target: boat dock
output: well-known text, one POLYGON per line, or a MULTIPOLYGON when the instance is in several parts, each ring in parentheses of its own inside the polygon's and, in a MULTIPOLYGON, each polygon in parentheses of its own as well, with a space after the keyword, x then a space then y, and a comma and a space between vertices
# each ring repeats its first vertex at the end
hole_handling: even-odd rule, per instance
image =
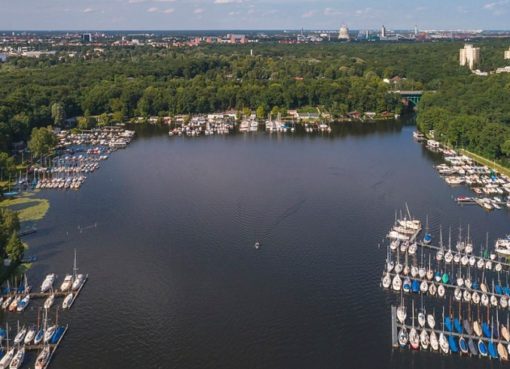
MULTIPOLYGON (((494 260, 486 258, 472 254, 469 254, 455 250, 451 249, 453 253, 458 254, 462 257, 467 256, 468 258, 473 257, 476 259, 475 263, 479 261, 481 259, 485 261, 489 261, 490 260, 494 263, 498 263, 507 268, 510 270, 510 263, 507 262, 506 259, 500 260, 502 259, 496 259, 494 260)), ((441 247, 428 244, 428 245, 422 242, 417 242, 418 246, 426 249, 427 248, 432 250, 437 251, 441 249, 441 247)), ((449 250, 443 246, 443 250, 445 251, 449 250)), ((452 264, 454 264, 453 262, 452 260, 452 264)))
POLYGON ((73 298, 68 307, 68 309, 72 309, 71 308, 78 297, 81 291, 88 279, 88 274, 86 274, 84 279, 79 288, 75 293, 73 298))
MULTIPOLYGON (((480 340, 487 344, 491 342, 496 345, 500 343, 506 346, 510 343, 505 340, 493 338, 488 338, 484 336, 470 335, 466 333, 461 334, 455 331, 448 331, 437 329, 432 329, 427 326, 422 328, 422 327, 415 325, 414 328, 420 333, 423 329, 429 334, 433 331, 438 337, 441 333, 447 336, 452 336, 458 338, 462 337, 468 342, 469 338, 476 342, 480 340)), ((397 307, 392 305, 391 308, 392 341, 392 345, 395 349, 400 347, 398 339, 398 333, 399 329, 404 328, 410 330, 414 326, 407 324, 403 324, 398 321, 396 312, 397 307)), ((434 352, 430 347, 429 344, 429 351, 434 352)), ((436 324, 442 324, 442 322, 436 322, 436 324)), ((441 353, 440 349, 435 352, 441 353)), ((459 354, 462 355, 461 351, 459 349, 459 354)), ((419 350, 423 350, 421 346, 419 350)), ((490 358, 490 355, 485 356, 490 358)), ((470 353, 469 356, 473 356, 470 353)), ((482 357, 480 354, 478 357, 482 357)), ((408 346, 409 344, 405 345, 408 346)))

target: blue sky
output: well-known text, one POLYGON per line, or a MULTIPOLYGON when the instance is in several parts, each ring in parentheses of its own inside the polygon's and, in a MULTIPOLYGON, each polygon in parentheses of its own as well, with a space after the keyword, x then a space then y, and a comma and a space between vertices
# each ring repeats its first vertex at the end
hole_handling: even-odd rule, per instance
POLYGON ((346 24, 352 29, 379 28, 383 23, 388 29, 403 28, 411 29, 416 24, 421 29, 509 29, 510 0, 350 0, 0 0, 0 29, 7 30, 29 29, 34 30, 48 30, 139 29, 159 29, 163 30, 184 29, 298 29, 302 27, 306 29, 336 29, 342 24, 346 24))

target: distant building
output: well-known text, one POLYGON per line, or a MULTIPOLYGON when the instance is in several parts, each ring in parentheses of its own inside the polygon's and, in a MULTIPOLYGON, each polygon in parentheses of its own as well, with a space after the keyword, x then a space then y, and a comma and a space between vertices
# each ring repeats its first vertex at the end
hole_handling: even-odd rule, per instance
POLYGON ((510 59, 510 47, 508 51, 507 49, 504 53, 504 59, 510 59))
POLYGON ((228 37, 228 42, 231 44, 245 44, 248 42, 246 36, 241 34, 229 34, 228 37))
POLYGON ((381 27, 380 36, 382 38, 386 38, 387 36, 387 34, 385 26, 384 25, 381 27))
POLYGON ((6 62, 7 60, 7 54, 1 53, 0 54, 0 62, 6 62))
POLYGON ((460 49, 459 54, 460 64, 461 66, 465 66, 467 65, 472 71, 479 62, 480 60, 480 48, 476 48, 472 45, 470 44, 466 44, 463 49, 460 49))
POLYGON ((343 25, 340 27, 338 39, 340 40, 344 40, 346 41, 350 40, 349 30, 347 26, 345 25, 343 25))
POLYGON ((93 37, 91 33, 86 33, 82 34, 82 41, 85 43, 89 43, 93 42, 93 37))

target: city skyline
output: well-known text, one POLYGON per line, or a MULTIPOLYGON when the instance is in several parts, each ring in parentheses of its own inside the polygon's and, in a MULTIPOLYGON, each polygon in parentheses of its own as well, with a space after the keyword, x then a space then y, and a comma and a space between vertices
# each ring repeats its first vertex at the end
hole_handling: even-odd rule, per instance
POLYGON ((384 24, 390 29, 412 29, 416 24, 421 29, 509 29, 508 24, 505 20, 510 12, 510 0, 475 0, 468 3, 460 1, 442 2, 437 0, 406 2, 400 0, 392 1, 390 6, 374 0, 359 1, 347 0, 334 1, 330 0, 273 0, 117 0, 80 0, 71 2, 63 0, 29 0, 15 3, 5 0, 0 0, 3 9, 0 15, 0 29, 7 30, 200 30, 244 29, 248 30, 277 29, 337 29, 344 23, 351 29, 378 29, 384 24))

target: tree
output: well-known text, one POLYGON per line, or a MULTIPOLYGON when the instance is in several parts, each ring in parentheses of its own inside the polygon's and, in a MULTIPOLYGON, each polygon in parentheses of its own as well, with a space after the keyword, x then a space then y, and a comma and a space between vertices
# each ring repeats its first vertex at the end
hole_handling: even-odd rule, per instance
POLYGON ((108 114, 106 113, 102 113, 104 114, 99 115, 98 120, 98 125, 101 126, 107 126, 109 124, 110 120, 110 118, 108 114))
POLYGON ((260 105, 258 107, 256 111, 256 115, 258 119, 264 119, 266 116, 266 110, 264 106, 260 105))
POLYGON ((19 262, 23 256, 24 251, 24 247, 19 237, 16 233, 12 233, 7 243, 5 248, 5 252, 9 259, 14 262, 19 262))
POLYGON ((54 124, 58 127, 63 127, 65 123, 66 115, 64 108, 64 105, 61 103, 54 103, 51 107, 51 114, 54 124))
POLYGON ((16 233, 18 233, 20 229, 20 223, 19 218, 16 212, 13 211, 8 209, 2 209, 1 213, 3 220, 1 225, 4 230, 9 234, 16 233))
POLYGON ((58 141, 56 136, 52 131, 51 127, 34 128, 32 131, 31 138, 28 143, 28 146, 34 157, 37 158, 47 155, 51 152, 56 145, 58 141))

